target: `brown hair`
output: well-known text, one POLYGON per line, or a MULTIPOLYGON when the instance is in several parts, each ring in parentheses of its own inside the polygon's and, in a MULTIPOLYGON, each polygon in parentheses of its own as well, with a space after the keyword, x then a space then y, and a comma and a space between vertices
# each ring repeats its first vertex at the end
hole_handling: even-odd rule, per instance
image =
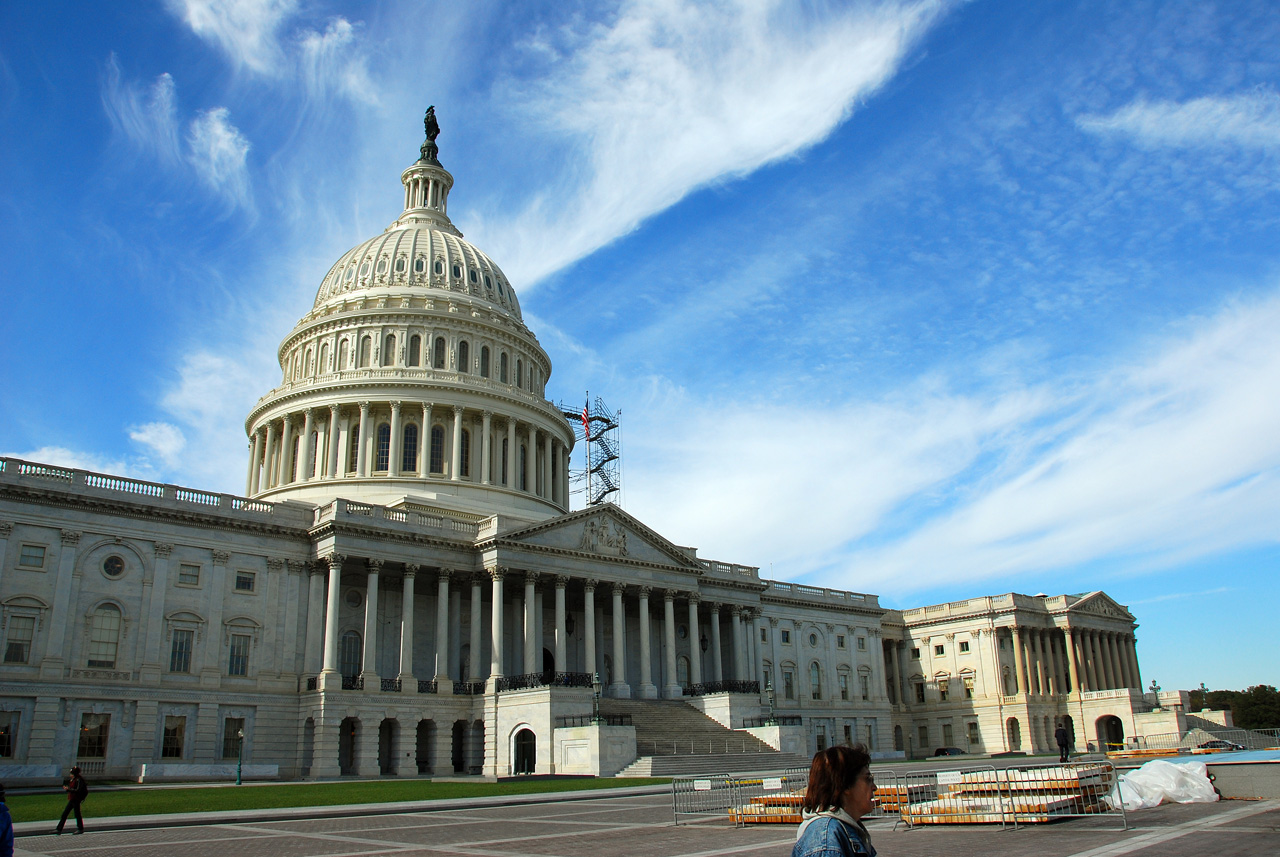
POLYGON ((814 812, 839 807, 841 803, 841 796, 870 765, 870 756, 865 746, 859 744, 852 746, 832 746, 815 754, 812 761, 807 786, 802 805, 804 810, 814 812))

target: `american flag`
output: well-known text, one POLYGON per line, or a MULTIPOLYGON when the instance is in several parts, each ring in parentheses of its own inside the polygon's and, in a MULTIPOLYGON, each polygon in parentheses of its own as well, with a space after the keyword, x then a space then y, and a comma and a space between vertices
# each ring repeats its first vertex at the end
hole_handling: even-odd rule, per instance
POLYGON ((584 430, 585 439, 590 439, 589 412, 588 409, 588 405, 584 404, 584 407, 582 411, 581 418, 584 430))

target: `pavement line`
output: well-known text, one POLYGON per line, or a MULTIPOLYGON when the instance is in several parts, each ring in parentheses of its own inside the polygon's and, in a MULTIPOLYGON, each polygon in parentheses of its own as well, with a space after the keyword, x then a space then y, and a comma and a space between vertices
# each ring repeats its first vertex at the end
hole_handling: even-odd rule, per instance
POLYGON ((1280 808, 1280 801, 1269 800, 1225 812, 1211 820, 1199 819, 1187 822, 1168 828, 1156 830, 1114 843, 1069 855, 1069 857, 1116 857, 1158 844, 1173 840, 1194 832, 1221 826, 1236 820, 1280 808))

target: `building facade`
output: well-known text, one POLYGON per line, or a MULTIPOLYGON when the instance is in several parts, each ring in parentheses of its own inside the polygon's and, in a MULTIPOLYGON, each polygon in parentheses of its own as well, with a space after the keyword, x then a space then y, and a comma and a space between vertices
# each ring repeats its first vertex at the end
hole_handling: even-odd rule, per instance
POLYGON ((568 467, 575 433, 545 393, 552 362, 523 321, 516 292, 501 270, 454 227, 446 212, 453 183, 430 136, 417 161, 402 173, 405 212, 380 235, 344 253, 325 275, 312 306, 280 345, 281 384, 257 401, 246 421, 249 456, 243 497, 9 459, 0 460, 0 602, 5 651, 0 671, 0 780, 53 779, 73 761, 98 775, 154 779, 225 775, 238 762, 253 777, 401 776, 535 772, 611 773, 636 754, 624 730, 566 724, 593 711, 594 697, 686 700, 732 729, 773 714, 808 753, 825 744, 862 741, 883 757, 954 745, 979 752, 1047 750, 1056 721, 1067 719, 1082 743, 1126 738, 1143 706, 1131 614, 1101 593, 1054 597, 1007 595, 899 612, 881 608, 875 596, 761 579, 756 567, 703 559, 610 504, 570 512, 568 467))

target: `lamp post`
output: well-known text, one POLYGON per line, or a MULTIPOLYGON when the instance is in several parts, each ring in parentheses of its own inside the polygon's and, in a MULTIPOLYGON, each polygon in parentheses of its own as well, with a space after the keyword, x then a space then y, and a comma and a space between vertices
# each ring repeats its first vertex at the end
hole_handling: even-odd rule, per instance
POLYGON ((244 732, 242 728, 237 730, 236 736, 237 738, 237 762, 236 785, 242 785, 242 769, 244 732))
POLYGON ((775 720, 775 714, 776 694, 770 678, 766 682, 766 686, 765 690, 769 708, 768 720, 766 721, 767 725, 776 725, 775 720))
POLYGON ((594 725, 600 721, 599 707, 599 703, 601 691, 601 684, 598 671, 593 673, 592 681, 593 699, 593 712, 592 721, 594 725))

